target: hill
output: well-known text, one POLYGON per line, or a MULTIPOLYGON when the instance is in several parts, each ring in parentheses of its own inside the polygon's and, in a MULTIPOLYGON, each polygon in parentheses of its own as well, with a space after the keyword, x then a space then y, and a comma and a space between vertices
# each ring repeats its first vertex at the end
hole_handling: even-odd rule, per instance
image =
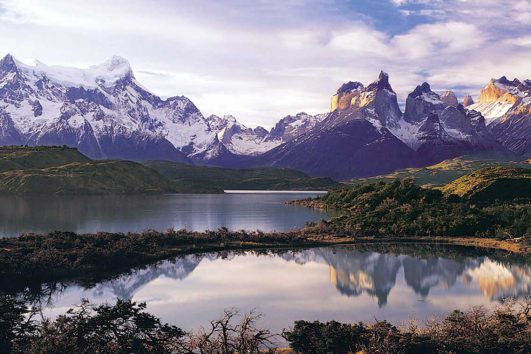
POLYGON ((410 168, 399 170, 389 174, 366 178, 359 178, 350 181, 354 184, 378 182, 381 181, 392 181, 396 179, 413 179, 418 184, 422 186, 443 186, 452 181, 462 176, 483 168, 488 167, 504 166, 518 168, 527 168, 531 169, 531 160, 500 154, 486 154, 480 154, 466 155, 446 160, 430 166, 419 168, 410 168))
POLYGON ((464 198, 476 201, 501 200, 526 199, 531 199, 531 169, 519 168, 512 168, 500 166, 496 167, 487 167, 461 177, 443 187, 442 191, 447 194, 454 194, 464 198))
POLYGON ((159 173, 140 164, 128 161, 116 161, 112 160, 92 161, 82 154, 76 149, 64 147, 1 147, 0 152, 0 193, 9 194, 96 194, 151 193, 170 192, 174 190, 173 184, 159 173))
POLYGON ((340 184, 329 178, 312 178, 301 172, 290 169, 268 167, 248 169, 235 169, 212 167, 196 166, 166 161, 150 161, 143 164, 157 171, 167 178, 173 181, 178 191, 184 192, 211 193, 221 192, 228 189, 257 190, 325 190, 338 187, 340 184))
POLYGON ((482 169, 462 177, 440 189, 421 187, 410 179, 360 184, 332 191, 325 196, 317 199, 298 201, 293 203, 315 207, 336 209, 339 216, 331 219, 326 225, 325 232, 335 231, 356 236, 473 236, 510 238, 524 236, 528 241, 531 235, 531 195, 530 190, 531 170, 501 167, 482 169))
POLYGON ((151 161, 143 165, 135 162, 118 160, 91 160, 74 148, 62 147, 31 147, 9 146, 0 148, 0 193, 5 194, 116 194, 139 193, 222 193, 224 189, 307 190, 323 190, 336 187, 340 184, 328 178, 312 178, 299 171, 274 168, 236 169, 196 166, 166 161, 151 161))

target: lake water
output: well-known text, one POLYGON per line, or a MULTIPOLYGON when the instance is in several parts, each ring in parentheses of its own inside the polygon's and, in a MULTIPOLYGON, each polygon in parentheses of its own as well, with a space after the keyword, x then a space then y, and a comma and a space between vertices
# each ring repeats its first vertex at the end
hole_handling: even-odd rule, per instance
POLYGON ((118 297, 147 303, 147 309, 164 320, 187 329, 195 329, 218 317, 224 308, 237 307, 244 311, 255 309, 264 314, 263 325, 279 332, 299 319, 328 321, 333 320, 352 322, 384 319, 399 323, 414 318, 421 320, 447 313, 457 308, 464 309, 477 305, 492 307, 505 297, 521 298, 531 294, 531 264, 528 258, 513 259, 504 254, 458 248, 448 248, 432 246, 396 247, 390 252, 376 246, 365 246, 361 249, 348 246, 270 252, 266 254, 251 252, 231 252, 188 255, 133 271, 128 274, 90 286, 71 285, 52 294, 44 314, 53 317, 85 298, 97 303, 112 302, 118 297))
POLYGON ((301 192, 286 194, 200 194, 103 196, 0 196, 0 236, 16 236, 25 232, 43 233, 56 230, 89 233, 101 231, 114 232, 136 232, 148 229, 165 230, 170 227, 178 229, 184 228, 195 231, 215 230, 221 227, 226 227, 232 230, 240 230, 285 231, 303 226, 307 221, 317 221, 328 217, 326 213, 302 207, 285 205, 285 201, 316 196, 318 194, 301 192))

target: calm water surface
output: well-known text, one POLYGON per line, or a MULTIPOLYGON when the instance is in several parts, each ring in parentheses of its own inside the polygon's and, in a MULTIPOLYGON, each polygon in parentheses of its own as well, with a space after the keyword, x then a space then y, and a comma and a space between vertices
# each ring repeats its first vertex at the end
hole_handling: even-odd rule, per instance
POLYGON ((522 298, 531 293, 531 265, 528 259, 511 260, 497 255, 466 252, 461 249, 433 249, 422 251, 422 247, 394 249, 394 253, 368 248, 362 250, 345 246, 271 252, 267 254, 225 252, 185 256, 133 271, 128 274, 90 286, 72 285, 53 293, 44 313, 52 317, 62 312, 85 297, 96 303, 113 302, 117 297, 146 302, 148 310, 166 321, 188 329, 197 328, 218 317, 224 308, 237 307, 244 311, 256 309, 265 315, 263 324, 278 332, 298 319, 314 320, 367 321, 386 319, 395 322, 404 322, 414 317, 420 320, 446 313, 456 308, 465 309, 473 305, 493 306, 506 296, 522 298))
POLYGON ((203 194, 113 196, 56 196, 34 197, 4 196, 0 197, 0 236, 16 236, 24 232, 35 232, 42 233, 56 230, 88 233, 101 231, 116 232, 143 231, 147 229, 164 230, 170 227, 183 228, 196 231, 215 230, 223 226, 233 230, 241 230, 284 231, 304 226, 307 221, 317 221, 328 217, 325 213, 307 208, 285 205, 285 201, 316 196, 318 194, 300 193, 298 194, 203 194))

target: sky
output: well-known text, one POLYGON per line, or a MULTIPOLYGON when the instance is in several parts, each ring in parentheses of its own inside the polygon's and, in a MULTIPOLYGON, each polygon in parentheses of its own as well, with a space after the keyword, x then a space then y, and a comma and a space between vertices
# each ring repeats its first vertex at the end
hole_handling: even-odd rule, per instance
POLYGON ((343 82, 360 81, 367 84, 375 80, 382 69, 390 74, 390 81, 401 102, 420 83, 428 81, 434 90, 454 89, 460 98, 465 92, 477 97, 481 88, 491 79, 505 75, 509 78, 531 78, 531 0, 210 0, 0 0, 0 55, 11 54, 21 61, 31 65, 36 59, 49 65, 84 67, 100 63, 116 54, 128 59, 139 82, 150 91, 163 97, 182 95, 189 97, 204 114, 232 115, 248 126, 260 125, 270 128, 282 117, 302 111, 312 114, 327 112, 331 96, 343 82))

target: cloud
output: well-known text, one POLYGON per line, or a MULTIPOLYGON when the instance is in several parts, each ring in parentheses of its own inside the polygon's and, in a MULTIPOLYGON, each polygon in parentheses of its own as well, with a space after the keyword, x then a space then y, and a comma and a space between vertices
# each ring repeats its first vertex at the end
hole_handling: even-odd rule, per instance
POLYGON ((233 114, 246 124, 271 126, 283 116, 301 111, 312 113, 325 112, 329 106, 329 97, 341 83, 351 80, 371 82, 382 68, 390 73, 392 84, 402 100, 420 81, 429 80, 436 89, 456 88, 476 92, 493 76, 526 77, 531 59, 529 16, 531 12, 529 1, 451 0, 447 1, 393 0, 378 2, 361 0, 354 3, 346 0, 258 0, 251 3, 245 0, 191 1, 154 0, 148 3, 138 0, 93 1, 60 0, 48 1, 0 0, 0 48, 23 61, 31 61, 36 58, 48 64, 84 67, 98 63, 115 54, 128 58, 139 81, 147 88, 162 96, 187 95, 206 114, 233 114))

